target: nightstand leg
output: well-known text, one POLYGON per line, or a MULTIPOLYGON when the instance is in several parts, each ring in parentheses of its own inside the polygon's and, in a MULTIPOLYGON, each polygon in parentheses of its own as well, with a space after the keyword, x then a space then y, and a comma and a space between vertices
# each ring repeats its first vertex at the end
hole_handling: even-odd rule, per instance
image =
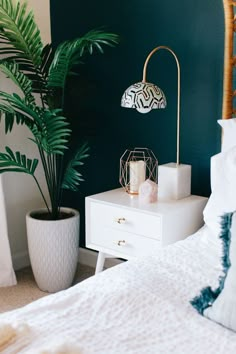
POLYGON ((106 254, 102 252, 99 252, 98 255, 96 267, 95 274, 99 273, 99 272, 103 271, 105 259, 106 258, 105 256, 106 254))

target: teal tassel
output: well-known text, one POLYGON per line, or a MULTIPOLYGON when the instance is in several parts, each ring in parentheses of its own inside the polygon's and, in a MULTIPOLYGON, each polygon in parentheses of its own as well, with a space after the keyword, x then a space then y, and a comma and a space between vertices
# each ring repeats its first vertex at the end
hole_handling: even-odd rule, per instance
POLYGON ((230 246, 231 238, 231 233, 230 228, 231 230, 232 219, 233 213, 226 213, 221 218, 221 233, 219 236, 222 242, 223 254, 221 260, 223 270, 223 274, 219 278, 219 285, 217 289, 213 290, 209 286, 201 290, 200 294, 193 298, 190 302, 193 307, 201 314, 203 315, 204 310, 213 304, 216 299, 223 289, 228 270, 231 265, 229 255, 230 246))
POLYGON ((211 306, 219 294, 218 288, 214 292, 211 287, 208 286, 208 287, 202 289, 199 295, 198 295, 190 301, 190 302, 195 309, 201 314, 203 315, 204 310, 208 307, 211 306))

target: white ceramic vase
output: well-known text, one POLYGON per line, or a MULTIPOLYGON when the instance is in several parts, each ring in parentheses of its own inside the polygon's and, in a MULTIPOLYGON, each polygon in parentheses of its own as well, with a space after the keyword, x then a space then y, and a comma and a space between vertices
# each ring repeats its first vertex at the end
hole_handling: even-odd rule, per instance
POLYGON ((31 216, 43 211, 41 210, 29 212, 26 216, 26 221, 29 255, 32 268, 35 279, 38 286, 42 291, 53 293, 70 287, 73 281, 77 267, 79 244, 79 234, 80 216, 78 211, 70 208, 61 208, 61 211, 74 214, 71 217, 59 220, 40 220, 31 216))

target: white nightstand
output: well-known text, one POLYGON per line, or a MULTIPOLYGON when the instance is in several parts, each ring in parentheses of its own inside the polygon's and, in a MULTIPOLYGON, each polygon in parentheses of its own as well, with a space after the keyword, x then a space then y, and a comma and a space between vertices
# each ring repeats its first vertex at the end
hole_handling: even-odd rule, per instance
POLYGON ((207 202, 207 198, 193 195, 177 201, 173 200, 166 202, 160 202, 144 205, 140 204, 138 196, 132 196, 128 194, 121 188, 86 197, 86 247, 99 251, 96 269, 96 273, 103 270, 104 262, 106 257, 114 257, 126 259, 131 259, 142 255, 155 253, 157 248, 170 244, 185 238, 199 229, 203 224, 203 210, 207 202))

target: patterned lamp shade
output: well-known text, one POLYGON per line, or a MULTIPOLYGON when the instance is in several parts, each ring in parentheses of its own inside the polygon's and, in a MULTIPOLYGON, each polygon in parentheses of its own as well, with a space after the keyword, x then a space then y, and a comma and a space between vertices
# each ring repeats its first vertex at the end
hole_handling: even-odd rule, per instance
POLYGON ((139 82, 134 84, 127 88, 122 97, 121 102, 121 106, 127 108, 132 108, 136 109, 139 113, 148 113, 150 110, 155 109, 165 108, 167 103, 166 102, 166 98, 162 90, 153 83, 143 82, 139 82))

